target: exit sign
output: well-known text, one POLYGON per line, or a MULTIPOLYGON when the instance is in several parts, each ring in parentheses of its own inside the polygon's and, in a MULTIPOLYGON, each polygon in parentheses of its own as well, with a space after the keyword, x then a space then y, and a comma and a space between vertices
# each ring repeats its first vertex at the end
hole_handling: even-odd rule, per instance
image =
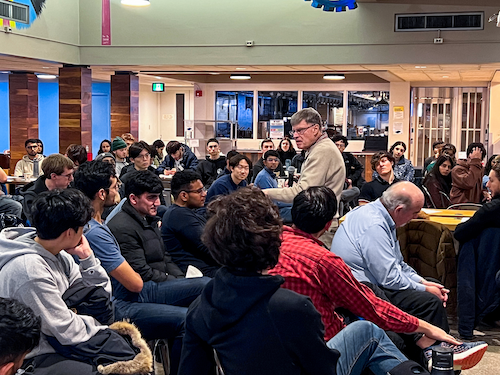
POLYGON ((165 83, 153 83, 152 86, 152 91, 155 92, 164 92, 165 85, 163 84, 165 83))

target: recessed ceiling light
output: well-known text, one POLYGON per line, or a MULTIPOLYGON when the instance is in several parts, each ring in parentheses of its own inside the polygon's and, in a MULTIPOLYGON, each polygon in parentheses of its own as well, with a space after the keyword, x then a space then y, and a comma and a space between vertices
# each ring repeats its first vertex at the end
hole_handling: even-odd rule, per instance
POLYGON ((444 76, 441 77, 443 78, 449 78, 449 76, 448 75, 444 75, 444 76))
POLYGON ((220 73, 214 72, 209 72, 210 75, 220 75, 220 73))
POLYGON ((428 67, 425 66, 415 66, 416 69, 424 69, 428 67))
POLYGON ((343 74, 325 74, 323 77, 323 79, 328 80, 343 80, 345 79, 345 75, 343 74))
POLYGON ((252 77, 248 74, 231 74, 230 77, 230 79, 237 80, 250 80, 251 78, 252 77))
POLYGON ((52 67, 44 67, 46 66, 42 67, 42 69, 50 69, 52 67))
POLYGON ((146 6, 150 5, 150 1, 148 0, 121 0, 121 2, 123 5, 136 6, 146 6))
POLYGON ((161 81, 162 77, 156 76, 155 76, 156 79, 160 79, 161 81))
POLYGON ((244 67, 237 67, 236 70, 246 70, 246 68, 244 67))
POLYGON ((9 74, 12 72, 8 71, 0 71, 0 74, 9 74))
POLYGON ((56 75, 46 74, 36 74, 37 78, 42 79, 56 79, 57 77, 56 75))

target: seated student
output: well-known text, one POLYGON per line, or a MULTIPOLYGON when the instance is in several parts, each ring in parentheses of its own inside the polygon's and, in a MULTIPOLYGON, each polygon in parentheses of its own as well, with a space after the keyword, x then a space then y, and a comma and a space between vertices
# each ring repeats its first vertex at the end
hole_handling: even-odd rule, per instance
MULTIPOLYGON (((251 179, 253 183, 255 179, 259 172, 265 167, 263 161, 263 157, 265 153, 269 150, 274 150, 274 144, 272 140, 270 139, 264 139, 261 143, 261 148, 262 156, 253 166, 253 168, 251 172, 251 179)), ((286 176, 285 171, 281 162, 282 161, 280 161, 276 170, 279 174, 280 176, 284 177, 286 176)))
POLYGON ((405 180, 412 182, 414 177, 414 167, 409 159, 405 159, 404 154, 407 148, 405 142, 399 141, 394 143, 391 147, 389 151, 394 157, 395 161, 393 169, 394 169, 394 174, 397 179, 401 181, 405 180))
POLYGON ((110 149, 112 148, 111 141, 107 139, 104 139, 100 144, 99 149, 97 154, 99 155, 103 153, 109 153, 113 150, 110 149))
POLYGON ((453 144, 447 143, 442 145, 442 147, 438 147, 439 153, 436 158, 429 163, 426 169, 426 173, 430 172, 430 171, 433 167, 438 157, 442 155, 446 155, 450 156, 453 160, 455 165, 456 163, 456 148, 453 144))
POLYGON ((201 236, 206 223, 206 219, 204 215, 197 213, 196 210, 203 207, 206 199, 207 192, 201 181, 201 176, 196 172, 192 170, 186 170, 184 171, 176 172, 171 181, 171 191, 175 201, 167 210, 163 217, 161 231, 165 247, 171 256, 174 263, 178 265, 182 272, 186 273, 188 266, 191 265, 200 270, 205 276, 213 277, 219 268, 219 264, 213 259, 208 250, 201 240, 201 236))
POLYGON ((312 298, 314 305, 321 314, 325 329, 325 340, 329 340, 345 327, 345 323, 335 310, 339 308, 347 309, 351 313, 373 322, 383 329, 403 333, 421 333, 425 335, 402 335, 410 347, 417 345, 420 349, 426 349, 435 344, 436 340, 459 344, 456 340, 441 329, 401 311, 393 305, 377 297, 372 290, 357 281, 349 268, 342 259, 326 249, 318 238, 328 227, 336 212, 336 196, 328 187, 311 187, 296 196, 292 207, 293 227, 284 227, 278 264, 269 273, 285 277, 285 283, 281 286, 312 298))
POLYGON ((181 360, 180 373, 187 375, 214 374, 214 350, 219 358, 223 371, 228 374, 251 375, 285 374, 289 375, 308 374, 320 375, 324 374, 357 375, 368 367, 375 375, 427 373, 423 368, 405 358, 390 341, 384 332, 370 322, 353 322, 325 345, 323 327, 320 316, 308 298, 280 287, 284 281, 282 277, 268 274, 269 269, 276 265, 280 252, 282 225, 275 205, 257 188, 246 188, 224 197, 209 205, 208 210, 211 215, 202 238, 214 258, 223 266, 201 294, 190 307, 186 321, 186 332, 181 360))
POLYGON ((467 160, 459 160, 451 172, 452 182, 452 188, 450 194, 450 199, 452 204, 463 203, 481 203, 483 197, 482 178, 484 173, 484 169, 482 165, 482 161, 486 155, 486 151, 482 143, 471 143, 467 148, 467 160))
POLYGON ((226 164, 225 169, 218 173, 217 179, 227 174, 231 174, 231 172, 229 169, 229 161, 233 156, 238 155, 240 153, 234 150, 231 150, 227 153, 226 158, 226 164))
POLYGON ((127 144, 123 139, 119 137, 115 137, 112 143, 112 152, 115 157, 116 171, 116 175, 119 176, 121 175, 121 170, 129 164, 127 160, 128 152, 128 148, 127 144))
POLYGON ((156 139, 151 146, 152 152, 154 155, 152 163, 155 168, 156 168, 160 165, 163 160, 164 157, 163 152, 165 148, 165 144, 164 143, 161 139, 156 139))
POLYGON ((226 157, 220 154, 220 149, 219 142, 216 138, 212 138, 207 141, 207 146, 206 148, 209 155, 207 156, 205 160, 200 161, 196 169, 199 174, 200 174, 203 185, 208 189, 211 185, 217 178, 218 175, 223 171, 226 166, 226 157))
POLYGON ((239 154, 232 157, 229 161, 229 168, 232 174, 225 175, 217 179, 211 186, 207 193, 205 204, 207 204, 216 197, 220 195, 227 195, 240 188, 247 186, 246 180, 252 165, 251 161, 244 155, 239 154))
POLYGON ((286 165, 286 160, 290 160, 289 165, 291 165, 291 162, 293 158, 297 153, 292 144, 289 136, 285 136, 280 142, 277 151, 279 155, 280 161, 282 165, 286 165))
POLYGON ((41 331, 41 319, 35 315, 32 309, 14 299, 0 298, 0 375, 14 375, 20 367, 27 353, 31 352, 39 343, 41 331))
POLYGON ((39 147, 36 139, 27 139, 25 142, 26 155, 23 156, 22 159, 17 162, 15 168, 13 175, 18 177, 20 176, 24 176, 24 174, 29 174, 33 175, 33 167, 35 160, 39 162, 39 166, 43 162, 44 156, 39 153, 39 147))
POLYGON ((65 154, 70 160, 72 160, 75 166, 75 171, 79 166, 87 161, 87 152, 84 146, 75 144, 72 144, 67 147, 65 154))
POLYGON ((441 140, 440 140, 433 142, 433 152, 435 154, 425 159, 424 164, 424 171, 427 171, 427 168, 431 162, 436 161, 439 156, 440 156, 442 147, 443 147, 445 143, 441 140))
MULTIPOLYGON (((11 214, 21 218, 22 214, 22 205, 18 200, 13 199, 11 195, 7 195, 0 189, 0 213, 11 214)), ((0 167, 0 183, 3 184, 7 182, 7 175, 4 170, 0 167)))
POLYGON ((393 184, 399 181, 394 175, 393 167, 395 160, 392 154, 388 152, 378 152, 372 156, 371 163, 372 170, 378 173, 373 179, 373 180, 363 185, 359 197, 359 204, 363 205, 376 200, 381 197, 383 192, 389 188, 393 184))
POLYGON ((454 160, 446 154, 442 154, 436 161, 433 168, 431 170, 426 176, 423 182, 423 186, 426 188, 429 195, 425 194, 425 207, 436 208, 446 208, 451 205, 450 198, 449 198, 452 185, 451 171, 454 166, 454 160))
POLYGON ((181 171, 185 169, 196 169, 198 164, 198 160, 195 155, 188 146, 177 141, 169 141, 166 146, 166 151, 167 155, 161 164, 157 168, 157 173, 162 173, 166 170, 172 170, 181 171))
MULTIPOLYGON (((109 164, 97 161, 91 161, 81 166, 75 175, 75 187, 83 192, 91 201, 93 209, 93 216, 87 225, 84 233, 92 249, 104 268, 111 278, 115 300, 115 316, 117 320, 127 319, 136 324, 147 340, 160 339, 167 339, 170 343, 171 374, 176 374, 179 362, 184 329, 183 328, 187 308, 183 306, 176 306, 176 300, 172 299, 172 304, 167 304, 164 298, 162 298, 163 303, 142 303, 140 295, 143 289, 144 283, 140 275, 134 270, 121 254, 119 244, 108 227, 103 222, 101 216, 105 208, 114 204, 119 197, 119 182, 116 177, 114 167, 109 164)), ((165 288, 157 288, 150 298, 150 302, 161 299, 155 294, 164 292, 165 288)), ((197 296, 199 292, 192 288, 193 298, 197 296)), ((184 298, 189 298, 187 288, 184 292, 184 298)))
MULTIPOLYGON (((32 223, 35 228, 7 228, 0 233, 0 297, 15 299, 27 305, 42 319, 42 335, 38 346, 27 355, 23 368, 32 367, 30 373, 47 375, 72 374, 98 374, 96 359, 108 361, 100 354, 109 355, 110 362, 134 360, 134 364, 130 364, 132 369, 135 364, 150 367, 147 362, 149 356, 143 353, 137 355, 124 338, 113 335, 114 348, 120 348, 114 354, 102 347, 101 343, 111 336, 107 326, 101 324, 92 316, 78 314, 68 308, 63 297, 65 293, 77 284, 101 286, 105 295, 111 295, 111 286, 108 276, 94 255, 86 239, 82 235, 84 226, 91 218, 92 208, 88 199, 79 191, 75 189, 49 191, 40 195, 33 204, 32 223), (72 256, 79 257, 80 266, 78 267, 72 256), (64 351, 65 358, 60 351, 64 351)), ((134 335, 140 336, 139 332, 134 328, 134 335)))
POLYGON ((352 153, 344 151, 348 145, 348 141, 346 137, 342 135, 336 135, 332 137, 332 140, 338 148, 342 155, 344 162, 346 170, 346 174, 347 184, 360 189, 365 182, 362 175, 364 168, 360 162, 356 159, 352 153))
MULTIPOLYGON (((489 174, 491 170, 492 166, 500 162, 500 156, 496 154, 493 154, 488 160, 485 166, 484 175, 483 174, 482 184, 483 190, 487 189, 486 185, 489 180, 489 174)), ((488 200, 492 199, 491 198, 491 193, 490 196, 488 200)))
POLYGON ((21 190, 21 195, 24 195, 23 208, 23 213, 31 223, 31 211, 33 203, 37 196, 43 192, 58 189, 66 189, 73 180, 74 164, 69 158, 60 154, 53 154, 45 158, 41 166, 43 173, 34 183, 26 185, 25 190, 21 190))

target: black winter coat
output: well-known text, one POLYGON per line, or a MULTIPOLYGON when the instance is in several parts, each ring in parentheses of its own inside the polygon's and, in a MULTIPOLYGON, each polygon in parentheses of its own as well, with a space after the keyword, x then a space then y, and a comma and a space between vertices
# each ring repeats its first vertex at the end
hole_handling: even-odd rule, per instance
POLYGON ((184 275, 177 265, 173 263, 169 254, 165 251, 164 246, 158 226, 159 217, 148 216, 143 219, 127 199, 124 204, 121 211, 113 217, 107 225, 119 243, 121 252, 124 257, 133 269, 140 274, 144 282, 150 281, 161 282, 177 278, 183 278, 184 275))
POLYGON ((218 159, 212 160, 208 155, 205 160, 201 161, 198 165, 196 169, 199 174, 200 172, 202 184, 208 189, 215 180, 216 180, 219 173, 223 172, 226 167, 226 157, 221 155, 218 159))

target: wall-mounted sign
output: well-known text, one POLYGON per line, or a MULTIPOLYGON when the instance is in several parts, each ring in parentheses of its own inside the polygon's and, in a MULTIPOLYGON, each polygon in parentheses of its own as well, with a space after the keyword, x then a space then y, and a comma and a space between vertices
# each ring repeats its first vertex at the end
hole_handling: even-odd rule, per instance
POLYGON ((280 119, 275 119, 277 120, 270 120, 270 138, 275 139, 280 139, 284 137, 284 120, 280 119))
MULTIPOLYGON (((315 8, 319 8, 323 7, 323 11, 327 11, 334 12, 332 11, 340 12, 348 10, 346 9, 352 10, 356 9, 357 5, 356 1, 352 0, 313 0, 311 5, 315 8)), ((304 0, 309 1, 311 0, 304 0)))
POLYGON ((393 108, 393 119, 396 120, 403 120, 404 118, 404 107, 402 106, 397 106, 393 108))
POLYGON ((165 91, 165 87, 164 83, 153 83, 152 86, 152 91, 155 92, 163 92, 165 91))

